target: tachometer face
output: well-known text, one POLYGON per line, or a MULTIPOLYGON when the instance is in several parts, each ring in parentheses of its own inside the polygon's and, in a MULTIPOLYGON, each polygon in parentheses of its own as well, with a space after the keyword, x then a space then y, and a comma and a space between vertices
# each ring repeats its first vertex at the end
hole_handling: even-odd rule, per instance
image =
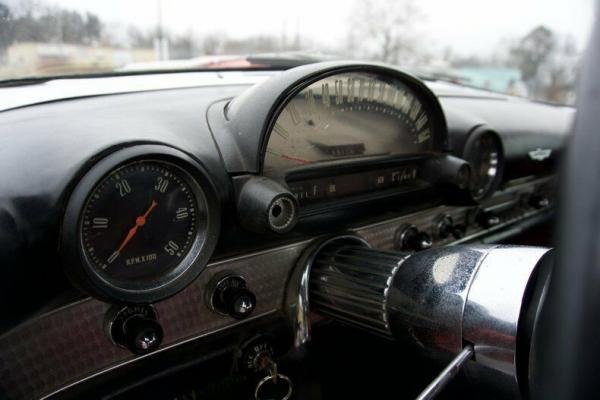
POLYGON ((353 158, 421 154, 432 151, 434 146, 433 117, 417 94, 400 81, 370 73, 355 72, 338 74, 318 81, 303 89, 288 102, 275 121, 267 144, 262 174, 275 178, 280 178, 292 169, 316 163, 353 158))
POLYGON ((154 285, 176 275, 178 270, 186 267, 184 261, 193 249, 200 233, 206 229, 206 199, 202 191, 186 172, 172 164, 156 161, 138 161, 116 169, 99 182, 90 194, 82 212, 80 226, 80 238, 85 259, 98 275, 116 285, 134 284, 139 286, 154 285))

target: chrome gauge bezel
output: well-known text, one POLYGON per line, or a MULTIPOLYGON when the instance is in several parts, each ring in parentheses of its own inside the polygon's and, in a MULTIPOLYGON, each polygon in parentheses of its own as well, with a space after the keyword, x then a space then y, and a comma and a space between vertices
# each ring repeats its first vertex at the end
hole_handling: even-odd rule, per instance
POLYGON ((105 301, 132 304, 151 303, 168 297, 183 289, 195 279, 205 267, 214 249, 220 230, 220 209, 215 189, 202 165, 183 152, 167 146, 157 145, 139 145, 114 151, 90 167, 77 183, 68 201, 63 222, 63 229, 61 241, 61 253, 65 271, 72 282, 89 295, 105 301), (188 252, 175 267, 163 275, 145 283, 115 281, 102 275, 90 261, 84 251, 81 237, 82 215, 89 198, 99 183, 114 171, 132 163, 145 161, 164 164, 170 168, 176 168, 193 192, 196 203, 201 198, 206 207, 206 219, 203 230, 198 229, 188 252))
POLYGON ((483 127, 479 127, 470 133, 464 147, 463 154, 463 158, 471 164, 472 182, 470 188, 471 197, 476 201, 480 201, 490 197, 493 193, 497 191, 502 181, 505 161, 504 150, 503 143, 499 135, 492 130, 483 127), (473 187, 473 175, 477 173, 480 169, 477 165, 474 165, 475 152, 477 147, 477 143, 486 137, 493 142, 495 148, 491 156, 495 159, 489 163, 494 165, 488 169, 487 174, 490 175, 492 169, 494 170, 493 175, 489 178, 484 186, 480 187, 473 187))

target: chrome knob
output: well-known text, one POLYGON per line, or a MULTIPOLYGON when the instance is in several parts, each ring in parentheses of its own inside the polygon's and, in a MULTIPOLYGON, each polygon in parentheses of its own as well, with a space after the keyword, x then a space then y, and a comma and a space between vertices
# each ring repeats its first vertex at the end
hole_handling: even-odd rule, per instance
POLYGON ((500 218, 495 213, 488 211, 480 211, 477 215, 476 219, 480 226, 486 229, 493 227, 497 225, 501 222, 500 218))
POLYGON ((430 235, 424 232, 419 231, 417 227, 413 225, 404 225, 397 230, 394 240, 396 249, 398 250, 412 252, 424 250, 431 248, 433 244, 433 241, 430 235))
POLYGON ((444 214, 437 217, 434 223, 434 232, 438 239, 445 239, 452 235, 454 227, 454 223, 452 218, 449 214, 444 214))
POLYGON ((550 205, 550 201, 546 196, 540 195, 532 195, 529 199, 529 205, 534 208, 539 209, 545 208, 549 206, 550 205))
POLYGON ((246 282, 241 276, 230 275, 225 275, 217 278, 213 286, 212 293, 210 297, 211 308, 220 314, 227 315, 237 319, 243 319, 247 317, 253 312, 256 307, 256 297, 246 286, 246 282))

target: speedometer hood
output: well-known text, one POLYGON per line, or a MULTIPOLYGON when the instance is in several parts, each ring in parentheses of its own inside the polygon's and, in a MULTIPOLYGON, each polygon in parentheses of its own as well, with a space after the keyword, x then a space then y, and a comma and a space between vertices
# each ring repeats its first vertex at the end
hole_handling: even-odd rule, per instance
POLYGON ((263 157, 267 139, 276 115, 290 97, 314 81, 329 75, 351 71, 368 71, 401 77, 406 84, 423 94, 428 104, 436 114, 437 131, 440 136, 440 146, 443 151, 447 149, 446 121, 436 96, 421 80, 385 64, 357 62, 326 62, 301 66, 285 71, 260 84, 254 86, 244 92, 231 101, 216 105, 216 110, 209 111, 209 122, 213 131, 223 130, 229 134, 216 135, 215 139, 221 149, 236 149, 232 151, 226 151, 222 154, 228 173, 261 173, 263 157))

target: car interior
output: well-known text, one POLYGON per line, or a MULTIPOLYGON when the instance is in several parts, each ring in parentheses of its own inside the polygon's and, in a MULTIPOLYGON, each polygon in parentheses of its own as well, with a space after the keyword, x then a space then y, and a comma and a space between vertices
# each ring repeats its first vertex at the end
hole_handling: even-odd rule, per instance
MULTIPOLYGON (((2 77, 3 49, 0 44, 0 264, 0 399, 144 399, 177 400, 248 399, 598 399, 598 357, 600 351, 599 236, 600 172, 600 28, 595 23, 578 67, 572 103, 544 101, 482 88, 389 62, 297 53, 223 57, 206 65, 182 68, 173 60, 107 72, 2 77)), ((0 26, 0 42, 15 33, 0 26)), ((23 45, 15 39, 5 54, 23 45)))

